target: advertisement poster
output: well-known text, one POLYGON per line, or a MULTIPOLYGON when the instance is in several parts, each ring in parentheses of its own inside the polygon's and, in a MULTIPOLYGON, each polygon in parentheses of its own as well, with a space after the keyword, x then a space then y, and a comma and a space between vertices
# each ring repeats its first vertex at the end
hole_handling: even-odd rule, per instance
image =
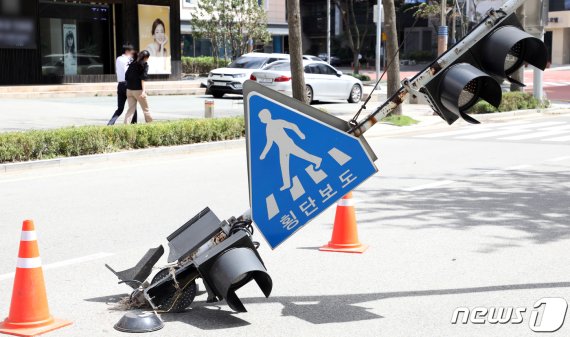
POLYGON ((171 74, 171 63, 170 24, 170 10, 169 6, 138 5, 139 31, 139 46, 140 50, 148 50, 151 55, 148 62, 149 68, 149 74, 171 74))
POLYGON ((63 24, 63 48, 64 70, 64 75, 77 75, 77 43, 76 24, 63 24))

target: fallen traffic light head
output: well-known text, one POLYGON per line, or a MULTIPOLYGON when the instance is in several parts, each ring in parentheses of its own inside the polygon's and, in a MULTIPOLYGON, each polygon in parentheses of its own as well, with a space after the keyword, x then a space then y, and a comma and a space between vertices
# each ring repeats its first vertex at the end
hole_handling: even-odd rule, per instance
POLYGON ((168 236, 170 252, 167 265, 154 275, 151 281, 145 281, 152 269, 164 251, 162 246, 150 250, 135 267, 119 273, 108 267, 122 282, 130 285, 134 290, 130 297, 132 304, 136 306, 146 303, 158 312, 179 312, 189 307, 197 293, 196 280, 201 277, 208 293, 208 302, 215 302, 225 299, 231 309, 240 312, 247 311, 236 294, 237 290, 254 279, 267 298, 272 291, 272 281, 257 250, 259 244, 252 241, 253 227, 248 216, 221 221, 217 217, 210 209, 206 208, 168 236))
POLYGON ((245 312, 246 310, 242 303, 234 292, 254 279, 265 296, 269 298, 272 288, 272 281, 265 268, 261 259, 248 235, 244 231, 239 231, 215 247, 208 254, 204 254, 196 258, 194 263, 203 279, 204 283, 211 293, 219 299, 226 299, 227 304, 234 310, 238 312, 245 312))
MULTIPOLYGON (((467 49, 452 47, 442 56, 436 60, 428 67, 433 76, 423 87, 419 88, 437 114, 450 124, 461 118, 471 123, 479 123, 475 119, 467 115, 467 111, 480 99, 484 100, 496 107, 500 105, 502 93, 500 83, 505 79, 523 86, 523 84, 512 78, 512 74, 526 63, 542 70, 546 68, 547 58, 547 51, 543 42, 524 31, 515 14, 497 18, 494 24, 489 20, 483 20, 479 25, 493 25, 483 38, 477 29, 473 36, 469 34, 459 41, 458 45, 465 40, 472 41, 473 45, 467 49), (459 55, 446 65, 441 59, 450 60, 446 53, 454 53, 459 55)), ((495 15, 501 15, 501 12, 494 12, 495 15)))

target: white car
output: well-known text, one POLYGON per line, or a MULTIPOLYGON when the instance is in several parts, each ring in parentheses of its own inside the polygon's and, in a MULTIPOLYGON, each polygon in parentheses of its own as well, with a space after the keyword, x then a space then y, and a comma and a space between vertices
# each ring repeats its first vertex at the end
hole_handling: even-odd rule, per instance
MULTIPOLYGON (((324 62, 320 61, 307 61, 303 61, 305 77, 307 104, 309 104, 314 101, 322 101, 345 100, 351 103, 355 103, 360 101, 362 97, 363 87, 361 81, 351 76, 346 75, 324 62)), ((279 61, 267 66, 262 70, 257 70, 252 73, 250 79, 279 92, 292 96, 291 74, 289 61, 279 61)))
POLYGON ((242 88, 243 84, 250 76, 254 70, 263 68, 266 65, 279 60, 287 60, 290 55, 284 54, 250 53, 241 56, 235 60, 227 67, 215 69, 209 73, 207 81, 207 89, 206 94, 210 94, 217 98, 221 98, 225 93, 242 94, 242 88))
MULTIPOLYGON (((209 73, 206 84, 207 89, 206 94, 210 94, 217 98, 221 98, 225 93, 238 94, 242 94, 242 89, 244 81, 249 79, 252 72, 257 69, 261 69, 274 62, 282 60, 289 60, 290 54, 270 53, 248 53, 241 56, 234 61, 227 67, 215 69, 209 73)), ((303 59, 309 60, 317 57, 309 55, 303 55, 303 59)))

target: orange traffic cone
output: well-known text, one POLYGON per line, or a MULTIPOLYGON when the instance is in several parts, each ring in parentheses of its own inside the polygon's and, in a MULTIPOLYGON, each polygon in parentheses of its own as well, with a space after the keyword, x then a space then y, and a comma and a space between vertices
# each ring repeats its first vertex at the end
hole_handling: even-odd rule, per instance
POLYGON ((351 191, 338 202, 332 236, 332 238, 327 245, 321 247, 319 250, 326 251, 356 253, 363 253, 369 246, 359 242, 357 228, 354 204, 351 191))
POLYGON ((21 336, 35 336, 41 334, 72 324, 71 322, 53 318, 49 312, 43 274, 34 224, 32 220, 25 220, 23 225, 14 283, 12 298, 9 315, 7 319, 0 325, 0 333, 21 336))

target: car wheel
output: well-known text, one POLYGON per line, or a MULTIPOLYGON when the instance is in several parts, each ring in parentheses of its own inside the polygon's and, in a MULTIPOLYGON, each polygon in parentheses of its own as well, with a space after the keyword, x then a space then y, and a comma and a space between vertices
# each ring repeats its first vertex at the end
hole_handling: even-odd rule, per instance
POLYGON ((352 87, 348 100, 349 103, 359 103, 362 97, 362 89, 360 85, 356 84, 352 87))
POLYGON ((225 94, 221 92, 217 92, 213 91, 211 93, 214 98, 222 98, 224 95, 225 94))
POLYGON ((308 85, 306 85, 306 89, 305 102, 307 104, 311 104, 313 101, 313 89, 308 85))

